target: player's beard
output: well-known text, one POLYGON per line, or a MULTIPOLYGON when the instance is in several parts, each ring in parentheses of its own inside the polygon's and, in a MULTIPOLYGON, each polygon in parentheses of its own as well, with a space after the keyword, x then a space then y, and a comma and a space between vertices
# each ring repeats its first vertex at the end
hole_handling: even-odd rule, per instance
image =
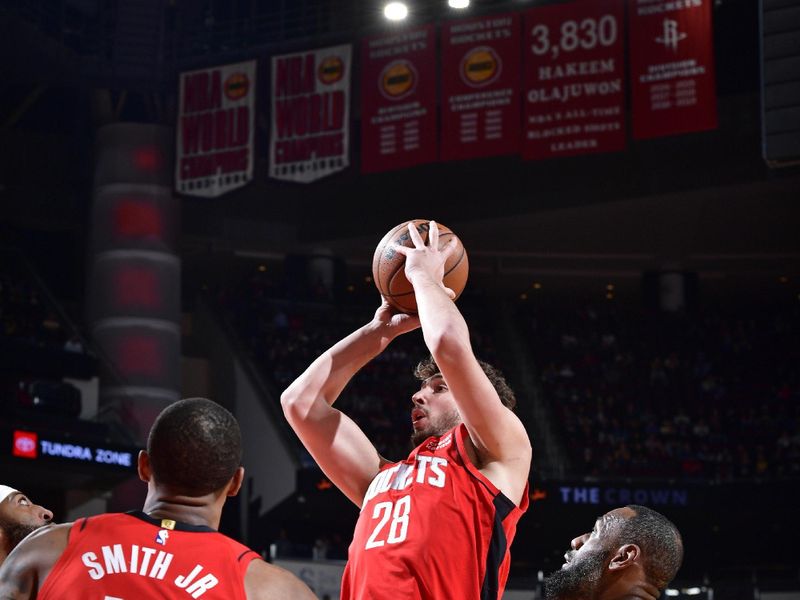
POLYGON ((460 415, 456 409, 440 415, 433 420, 426 411, 429 421, 428 426, 423 429, 413 431, 410 438, 413 447, 417 446, 427 438, 433 436, 440 436, 451 429, 457 426, 461 421, 460 415))
POLYGON ((10 541, 10 547, 13 548, 17 545, 28 535, 46 523, 40 525, 26 524, 10 521, 0 518, 0 529, 2 529, 10 541))
POLYGON ((544 600, 590 600, 594 598, 605 567, 605 562, 608 552, 602 551, 586 556, 574 561, 566 567, 552 573, 544 579, 544 600))

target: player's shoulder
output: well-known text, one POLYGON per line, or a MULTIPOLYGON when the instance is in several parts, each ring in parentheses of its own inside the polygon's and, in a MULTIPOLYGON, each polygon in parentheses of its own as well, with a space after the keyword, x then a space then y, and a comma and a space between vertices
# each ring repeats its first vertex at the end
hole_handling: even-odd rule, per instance
POLYGON ((46 525, 35 530, 23 539, 20 545, 22 544, 39 546, 52 544, 68 540, 70 532, 74 524, 72 521, 68 523, 54 524, 46 525))
POLYGON ((245 576, 245 587, 248 600, 283 600, 287 598, 294 600, 316 600, 316 596, 311 591, 306 584, 288 570, 268 563, 258 558, 251 561, 245 576))
POLYGON ((27 572, 47 572, 64 551, 68 543, 69 535, 73 523, 47 525, 39 528, 24 538, 9 555, 3 565, 3 571, 13 578, 27 572))

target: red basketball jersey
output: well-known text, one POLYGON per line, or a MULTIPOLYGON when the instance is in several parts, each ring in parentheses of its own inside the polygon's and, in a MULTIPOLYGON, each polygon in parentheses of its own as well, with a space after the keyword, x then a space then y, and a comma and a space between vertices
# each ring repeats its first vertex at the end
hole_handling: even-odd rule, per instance
POLYGON ((255 552, 211 528, 152 518, 141 512, 120 514, 108 514, 77 520, 71 528, 67 547, 45 580, 38 597, 42 600, 101 600, 110 598, 122 600, 140 600, 144 598, 223 600, 245 600, 244 575, 250 561, 258 557, 255 552))
POLYGON ((527 485, 520 507, 516 506, 470 462, 464 446, 464 439, 468 434, 463 424, 441 436, 429 438, 414 450, 405 461, 386 465, 373 480, 366 493, 349 551, 349 558, 343 578, 341 599, 349 600, 499 600, 506 583, 510 558, 509 549, 515 534, 517 522, 528 506, 527 485))

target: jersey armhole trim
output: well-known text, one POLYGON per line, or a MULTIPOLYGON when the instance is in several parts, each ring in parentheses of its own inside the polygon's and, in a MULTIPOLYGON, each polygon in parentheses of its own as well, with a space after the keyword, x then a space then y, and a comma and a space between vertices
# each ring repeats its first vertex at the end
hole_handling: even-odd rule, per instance
POLYGON ((456 448, 463 461, 468 472, 487 488, 488 491, 496 498, 501 498, 503 502, 507 503, 514 508, 524 512, 527 508, 528 488, 528 482, 526 485, 520 506, 518 506, 510 499, 482 473, 478 469, 471 461, 465 447, 464 436, 468 435, 465 424, 461 423, 454 429, 454 435, 456 442, 456 448))

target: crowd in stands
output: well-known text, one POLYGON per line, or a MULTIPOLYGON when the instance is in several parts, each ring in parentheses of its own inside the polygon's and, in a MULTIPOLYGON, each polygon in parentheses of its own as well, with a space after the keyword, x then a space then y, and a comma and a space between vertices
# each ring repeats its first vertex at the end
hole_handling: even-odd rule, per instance
POLYGON ((68 376, 89 378, 97 371, 93 359, 86 354, 80 338, 64 323, 34 280, 19 269, 4 269, 0 273, 0 375, 0 414, 7 419, 30 416, 38 418, 77 418, 81 411, 81 394, 78 388, 61 380, 68 376))
MULTIPOLYGON (((796 308, 779 311, 708 311, 697 314, 668 315, 609 305, 566 310, 562 307, 526 309, 520 315, 520 333, 529 339, 532 358, 531 370, 537 374, 544 400, 550 404, 570 456, 571 472, 580 476, 677 478, 682 480, 727 481, 740 479, 800 477, 800 316, 796 308)), ((275 299, 276 287, 256 274, 246 282, 245 289, 224 295, 223 303, 245 343, 280 392, 329 346, 369 319, 378 297, 362 302, 289 302, 275 299)), ((385 353, 364 368, 344 393, 338 405, 355 419, 388 458, 404 457, 408 449, 410 397, 416 385, 410 376, 414 363, 427 354, 421 335, 415 334, 396 340, 385 353)), ((478 309, 468 316, 478 356, 495 362, 493 333, 482 327, 478 309)), ((461 308, 470 313, 468 299, 461 308)))
POLYGON ((671 316, 615 307, 612 303, 602 307, 588 307, 572 310, 528 310, 524 315, 543 393, 557 417, 576 472, 584 476, 651 477, 720 482, 742 479, 800 478, 800 325, 800 312, 797 307, 778 310, 748 309, 729 314, 721 310, 671 316))

